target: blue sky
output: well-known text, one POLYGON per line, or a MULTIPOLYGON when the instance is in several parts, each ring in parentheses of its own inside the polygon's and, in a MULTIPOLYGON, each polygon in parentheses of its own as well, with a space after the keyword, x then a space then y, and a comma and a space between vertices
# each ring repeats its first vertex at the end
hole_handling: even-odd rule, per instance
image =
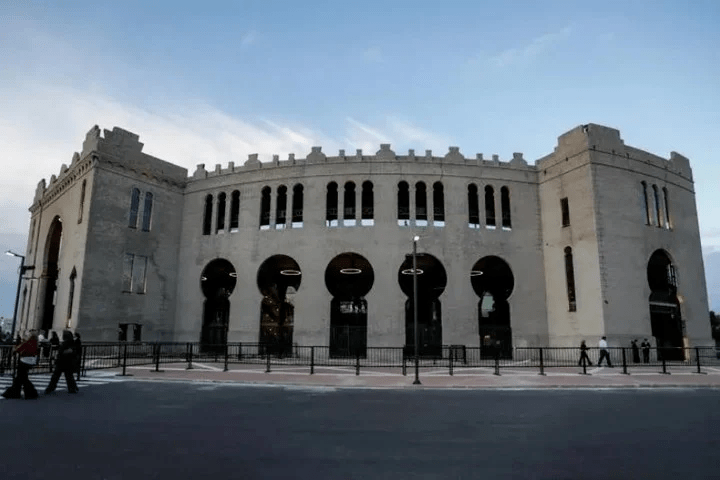
MULTIPOLYGON (((714 211, 720 199, 720 168, 714 148, 720 133, 720 2, 611 2, 332 1, 280 2, 26 2, 7 0, 0 5, 0 160, 5 170, 0 182, 0 248, 24 252, 28 227, 28 208, 38 181, 58 172, 81 147, 85 133, 96 123, 102 128, 119 126, 139 134, 147 152, 191 169, 199 163, 243 162, 251 152, 268 161, 272 154, 305 156, 315 144, 327 151, 363 149, 374 153, 380 143, 391 143, 396 151, 432 149, 439 154, 456 144, 467 155, 482 153, 506 159, 521 151, 530 162, 552 151, 558 135, 578 125, 591 122, 618 128, 627 144, 667 157, 673 149, 692 159, 711 306, 720 310, 720 218, 714 211)), ((0 316, 12 316, 18 262, 4 255, 0 261, 0 316)))

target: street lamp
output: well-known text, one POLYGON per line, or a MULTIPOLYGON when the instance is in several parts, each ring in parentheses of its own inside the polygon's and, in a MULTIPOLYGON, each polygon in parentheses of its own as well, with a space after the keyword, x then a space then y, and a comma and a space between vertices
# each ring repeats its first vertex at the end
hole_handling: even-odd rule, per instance
POLYGON ((24 266, 25 256, 16 253, 9 250, 6 253, 6 255, 21 258, 21 263, 19 273, 19 277, 16 295, 14 308, 13 319, 11 330, 11 336, 14 337, 15 335, 15 329, 17 318, 17 311, 19 299, 20 290, 23 277, 24 273, 28 270, 34 269, 34 266, 24 266))
POLYGON ((417 280, 418 271, 417 268, 417 243, 420 237, 416 235, 413 238, 413 311, 414 333, 414 343, 415 365, 415 378, 413 384, 416 385, 420 385, 421 383, 419 379, 419 365, 418 346, 419 342, 418 321, 418 311, 417 313, 418 305, 417 299, 418 295, 417 280))

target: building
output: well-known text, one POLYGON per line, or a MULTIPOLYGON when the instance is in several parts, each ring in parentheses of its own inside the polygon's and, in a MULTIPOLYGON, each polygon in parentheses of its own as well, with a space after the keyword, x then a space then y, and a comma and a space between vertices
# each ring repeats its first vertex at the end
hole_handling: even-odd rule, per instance
POLYGON ((488 345, 499 341, 506 355, 513 346, 574 346, 607 334, 611 345, 627 346, 632 338, 654 337, 658 346, 704 345, 711 341, 707 295, 691 169, 688 159, 672 151, 668 160, 624 144, 617 130, 589 123, 561 135, 553 152, 529 165, 519 152, 509 161, 464 156, 456 146, 440 157, 428 152, 399 155, 385 144, 372 156, 359 151, 328 156, 315 146, 305 159, 290 157, 262 164, 254 154, 241 165, 198 166, 191 175, 183 168, 143 153, 138 136, 119 128, 89 130, 81 151, 48 182, 40 181, 33 201, 26 263, 37 267, 22 283, 19 328, 80 329, 88 341, 141 340, 268 343, 281 351, 293 344, 329 346, 332 354, 362 353, 367 346, 402 346, 413 339, 413 277, 418 281, 418 321, 423 353, 431 353, 441 345, 488 345), (417 271, 412 266, 413 237, 417 235, 417 271))

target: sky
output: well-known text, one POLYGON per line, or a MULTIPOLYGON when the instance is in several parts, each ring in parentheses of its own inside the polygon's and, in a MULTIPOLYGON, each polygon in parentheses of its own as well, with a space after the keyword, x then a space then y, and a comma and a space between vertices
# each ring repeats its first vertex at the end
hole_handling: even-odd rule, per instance
MULTIPOLYGON (((57 173, 81 148, 86 132, 95 124, 106 130, 118 126, 138 134, 146 152, 194 171, 196 164, 243 163, 252 152, 269 162, 273 154, 304 156, 316 145, 331 153, 360 148, 373 154, 381 143, 390 143, 396 152, 433 150, 437 156, 457 145, 466 156, 498 154, 503 161, 520 151, 530 163, 552 151, 559 135, 583 123, 597 123, 619 129, 625 143, 667 158, 672 150, 689 157, 693 170, 711 309, 720 310, 720 187, 720 165, 714 148, 720 138, 720 2, 612 1, 386 1, 184 1, 62 2, 0 0, 0 249, 24 253, 29 226, 29 211, 38 181, 57 173)), ((19 258, 0 256, 0 316, 12 317, 19 258)))

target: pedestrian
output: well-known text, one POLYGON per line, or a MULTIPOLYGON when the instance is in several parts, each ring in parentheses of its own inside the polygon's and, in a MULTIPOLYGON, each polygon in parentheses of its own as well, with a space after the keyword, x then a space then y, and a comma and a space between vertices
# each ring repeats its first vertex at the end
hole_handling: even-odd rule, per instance
POLYGON ((27 338, 14 348, 14 353, 20 357, 17 363, 17 371, 15 377, 11 386, 6 389, 2 396, 8 399, 16 399, 23 398, 21 394, 24 390, 25 399, 36 399, 38 395, 37 391, 28 376, 31 368, 37 363, 38 345, 38 338, 34 331, 31 331, 27 338))
POLYGON ((75 365, 75 348, 73 334, 68 330, 64 330, 62 336, 62 343, 60 344, 58 356, 53 374, 44 394, 51 394, 56 388, 61 374, 64 374, 69 394, 79 392, 73 373, 75 365))
POLYGON ((43 356, 47 359, 49 359, 51 350, 51 345, 49 339, 45 336, 45 331, 41 330, 38 336, 38 345, 42 352, 43 356))
POLYGON ((635 339, 631 341, 631 345, 633 361, 635 363, 640 363, 640 353, 639 348, 637 343, 638 341, 639 340, 635 339))
POLYGON ((580 349, 581 353, 580 354, 580 359, 578 365, 581 366, 585 366, 585 364, 592 366, 592 363, 587 353, 588 348, 584 339, 581 342, 580 349))
POLYGON ((50 340, 49 341, 51 350, 50 361, 51 369, 55 362, 58 354, 59 344, 60 346, 60 340, 56 332, 52 331, 50 340))
POLYGON ((612 368, 612 366, 609 354, 607 348, 608 347, 607 342, 606 336, 603 336, 598 344, 600 350, 600 354, 598 362, 598 366, 602 366, 601 365, 603 358, 605 358, 607 363, 608 367, 612 368))
POLYGON ((80 334, 76 331, 74 335, 75 363, 74 368, 75 373, 80 374, 82 365, 82 358, 83 352, 81 338, 80 334))
POLYGON ((649 364, 650 350, 651 346, 647 338, 645 338, 641 345, 642 349, 643 357, 643 362, 647 364, 648 362, 649 364))

